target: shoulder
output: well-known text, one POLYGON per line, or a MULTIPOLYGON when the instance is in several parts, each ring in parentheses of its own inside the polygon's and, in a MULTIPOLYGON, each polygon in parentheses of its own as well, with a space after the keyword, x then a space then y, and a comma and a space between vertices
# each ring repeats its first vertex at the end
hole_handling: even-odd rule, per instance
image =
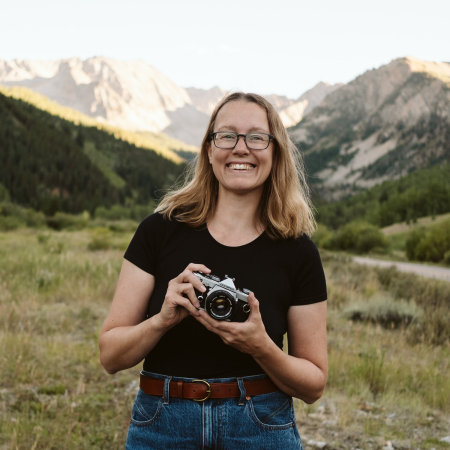
MULTIPOLYGON (((306 234, 302 234, 296 238, 291 238, 272 240, 274 247, 275 246, 281 248, 286 252, 290 253, 291 256, 296 257, 303 256, 305 257, 310 256, 314 256, 319 254, 317 247, 310 237, 306 234)), ((271 240, 269 237, 266 241, 271 240)))

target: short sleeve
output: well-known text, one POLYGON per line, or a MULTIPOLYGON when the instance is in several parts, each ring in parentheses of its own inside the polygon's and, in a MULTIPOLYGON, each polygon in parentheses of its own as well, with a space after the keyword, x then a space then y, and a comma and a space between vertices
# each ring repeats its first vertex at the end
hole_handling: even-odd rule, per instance
POLYGON ((308 236, 305 235, 300 238, 299 254, 297 259, 297 263, 294 269, 294 291, 293 300, 291 306, 311 304, 327 300, 327 292, 325 276, 319 252, 315 244, 308 236))
POLYGON ((160 248, 164 239, 165 231, 165 221, 162 215, 158 213, 154 213, 143 220, 139 225, 124 255, 124 258, 149 274, 155 275, 157 266, 157 262, 160 248))

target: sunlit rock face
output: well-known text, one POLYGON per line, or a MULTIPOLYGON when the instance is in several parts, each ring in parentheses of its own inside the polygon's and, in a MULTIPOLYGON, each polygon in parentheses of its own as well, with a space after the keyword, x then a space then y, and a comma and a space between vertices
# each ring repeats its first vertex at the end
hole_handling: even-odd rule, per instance
MULTIPOLYGON (((230 92, 216 86, 210 89, 184 88, 177 85, 157 70, 143 61, 119 61, 103 57, 95 57, 84 60, 75 57, 56 61, 30 61, 24 60, 0 61, 0 83, 8 86, 19 85, 27 87, 63 105, 77 110, 100 121, 131 131, 163 132, 188 144, 200 146, 210 116, 217 103, 230 92)), ((321 82, 297 99, 275 94, 265 95, 266 99, 271 102, 280 113, 285 126, 295 125, 330 93, 341 85, 331 85, 321 82)))
POLYGON ((100 121, 132 131, 166 132, 170 135, 193 145, 199 145, 208 121, 208 116, 194 107, 186 90, 174 83, 154 68, 143 61, 118 61, 102 57, 95 57, 84 60, 73 58, 56 61, 22 61, 16 60, 9 62, 0 61, 0 83, 7 85, 21 85, 47 96, 62 105, 73 108, 100 121))
POLYGON ((324 187, 323 193, 326 197, 335 198, 349 193, 353 189, 365 188, 386 180, 400 177, 414 170, 450 160, 450 64, 422 61, 413 57, 398 58, 385 66, 365 72, 346 85, 331 93, 297 125, 290 129, 291 136, 305 152, 307 165, 316 182, 324 187))

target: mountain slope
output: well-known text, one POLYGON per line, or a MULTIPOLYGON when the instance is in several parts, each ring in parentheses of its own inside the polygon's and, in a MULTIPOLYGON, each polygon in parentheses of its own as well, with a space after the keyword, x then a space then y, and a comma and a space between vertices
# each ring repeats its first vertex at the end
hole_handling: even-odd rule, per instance
POLYGON ((208 116, 194 107, 186 90, 178 86, 158 71, 143 61, 118 61, 102 57, 94 57, 83 61, 79 57, 55 61, 28 61, 16 60, 8 62, 0 61, 0 83, 9 86, 24 86, 44 95, 64 106, 70 107, 102 122, 131 131, 165 132, 171 136, 198 147, 200 137, 206 127, 208 116))
MULTIPOLYGON (((77 213, 86 210, 93 212, 96 207, 127 203, 144 204, 159 195, 158 191, 166 188, 175 181, 183 169, 184 164, 178 164, 148 149, 141 148, 103 129, 98 129, 97 124, 88 126, 65 119, 38 108, 28 102, 0 93, 0 184, 5 186, 13 202, 52 214, 57 211, 77 213)), ((80 113, 73 111, 73 116, 80 118, 80 113)), ((37 94, 31 93, 35 100, 37 94)), ((65 115, 71 112, 64 110, 65 115)))
POLYGON ((282 119, 285 126, 288 127, 292 126, 300 122, 303 118, 303 117, 309 113, 324 100, 326 96, 330 94, 342 86, 343 86, 342 82, 332 85, 328 83, 320 82, 304 93, 296 100, 289 105, 279 110, 282 119))
POLYGON ((306 163, 309 173, 317 177, 323 188, 322 192, 327 198, 337 197, 359 188, 367 188, 384 180, 398 178, 412 171, 445 161, 450 161, 450 64, 427 62, 411 57, 398 59, 380 68, 369 71, 332 93, 301 122, 290 130, 292 137, 305 152, 306 163))

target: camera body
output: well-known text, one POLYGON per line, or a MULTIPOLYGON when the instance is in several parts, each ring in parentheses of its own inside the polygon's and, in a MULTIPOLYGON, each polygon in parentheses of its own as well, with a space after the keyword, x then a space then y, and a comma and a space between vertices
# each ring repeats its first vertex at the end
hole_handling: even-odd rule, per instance
POLYGON ((226 275, 224 280, 220 280, 217 276, 206 274, 199 271, 194 273, 200 280, 207 290, 203 293, 195 290, 197 296, 200 303, 200 309, 204 310, 212 317, 217 320, 232 322, 245 322, 249 316, 250 308, 248 301, 249 290, 245 289, 240 290, 235 287, 234 280, 226 275))

